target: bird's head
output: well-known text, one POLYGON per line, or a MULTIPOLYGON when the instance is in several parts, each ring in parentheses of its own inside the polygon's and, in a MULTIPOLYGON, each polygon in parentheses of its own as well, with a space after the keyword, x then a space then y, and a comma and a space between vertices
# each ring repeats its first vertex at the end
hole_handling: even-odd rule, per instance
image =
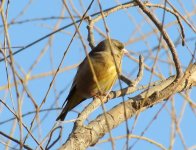
POLYGON ((113 39, 108 39, 104 40, 98 44, 97 49, 97 50, 102 51, 109 51, 113 53, 115 55, 121 55, 126 54, 129 52, 124 48, 124 44, 117 40, 113 39))

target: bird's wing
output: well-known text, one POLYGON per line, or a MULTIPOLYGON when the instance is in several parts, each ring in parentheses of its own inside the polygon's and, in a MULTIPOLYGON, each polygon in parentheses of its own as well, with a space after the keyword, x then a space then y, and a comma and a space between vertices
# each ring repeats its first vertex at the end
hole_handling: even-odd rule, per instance
POLYGON ((87 59, 86 61, 86 58, 85 58, 78 67, 78 69, 74 78, 73 81, 70 91, 67 97, 62 106, 63 108, 64 106, 68 100, 69 99, 73 96, 76 91, 77 84, 78 80, 78 78, 81 74, 83 69, 83 67, 85 67, 87 59))

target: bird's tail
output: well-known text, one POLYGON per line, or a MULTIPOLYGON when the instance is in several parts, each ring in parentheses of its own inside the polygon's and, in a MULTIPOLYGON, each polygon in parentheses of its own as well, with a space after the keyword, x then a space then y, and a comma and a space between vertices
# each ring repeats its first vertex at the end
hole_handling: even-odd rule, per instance
POLYGON ((61 120, 62 122, 65 118, 68 112, 73 109, 73 108, 79 104, 84 100, 86 99, 81 99, 81 96, 77 95, 77 93, 73 94, 75 95, 68 96, 67 101, 66 99, 67 102, 63 108, 63 109, 59 116, 57 117, 56 121, 61 120))
POLYGON ((59 116, 57 117, 56 121, 61 120, 62 122, 65 118, 69 110, 67 106, 67 104, 63 109, 59 116))

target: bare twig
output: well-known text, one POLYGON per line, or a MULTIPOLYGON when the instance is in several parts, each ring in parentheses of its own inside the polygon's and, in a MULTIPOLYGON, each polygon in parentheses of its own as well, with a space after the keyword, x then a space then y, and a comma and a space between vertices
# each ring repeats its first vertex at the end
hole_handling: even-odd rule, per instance
MULTIPOLYGON (((185 43, 185 35, 184 31, 180 18, 179 13, 174 10, 175 11, 173 11, 165 6, 157 4, 145 3, 145 6, 150 7, 162 8, 163 9, 168 12, 169 12, 175 16, 180 27, 182 42, 183 47, 185 43)), ((184 20, 185 20, 184 16, 183 19, 184 20)))
POLYGON ((139 70, 137 76, 137 77, 134 81, 133 79, 132 86, 137 86, 138 84, 141 80, 143 76, 144 64, 144 59, 142 55, 140 55, 139 58, 139 70))
POLYGON ((57 142, 59 142, 57 141, 61 138, 62 134, 62 128, 63 127, 59 126, 55 128, 54 128, 50 134, 50 136, 47 144, 45 149, 48 150, 57 142), (58 129, 60 129, 59 134, 59 136, 49 145, 50 142, 52 138, 52 136, 55 130, 56 131, 58 129))
MULTIPOLYGON (((137 139, 146 141, 157 146, 158 147, 163 150, 167 150, 167 148, 166 148, 161 144, 153 140, 143 136, 133 135, 134 134, 129 134, 128 136, 131 140, 133 137, 133 139, 137 139)), ((115 140, 117 140, 120 139, 118 140, 128 137, 126 136, 128 135, 126 135, 122 136, 114 137, 115 140)), ((96 144, 101 144, 109 141, 109 139, 105 139, 107 140, 101 140, 96 144)))
POLYGON ((139 58, 139 70, 137 76, 137 78, 133 80, 128 79, 126 76, 122 75, 120 75, 120 79, 128 85, 128 86, 133 87, 138 85, 138 84, 141 80, 143 75, 144 65, 144 59, 142 55, 140 55, 139 58))
POLYGON ((95 42, 93 32, 93 26, 94 24, 90 16, 88 16, 87 19, 89 23, 88 27, 87 25, 88 33, 88 39, 87 37, 89 44, 89 45, 91 48, 92 50, 95 46, 95 42))
MULTIPOLYGON (((14 142, 18 144, 21 144, 19 143, 21 142, 16 139, 7 135, 4 133, 0 131, 0 134, 14 142)), ((23 147, 28 150, 34 150, 28 146, 24 144, 23 143, 23 147)))
POLYGON ((176 8, 168 1, 170 0, 166 0, 166 1, 172 8, 177 14, 178 12, 178 14, 187 24, 196 34, 196 29, 193 24, 189 23, 189 22, 184 16, 180 14, 176 8))
POLYGON ((169 36, 165 30, 162 26, 160 22, 157 19, 146 7, 140 0, 135 0, 135 1, 142 10, 151 20, 156 26, 158 28, 167 44, 170 49, 171 53, 173 57, 173 60, 175 64, 177 76, 176 75, 176 79, 179 79, 182 75, 182 70, 180 66, 180 62, 178 56, 174 45, 169 36))
MULTIPOLYGON (((22 106, 21 103, 21 98, 18 87, 17 83, 16 74, 16 70, 14 64, 14 59, 12 54, 12 50, 10 48, 9 50, 10 60, 10 64, 13 76, 15 88, 16 90, 17 101, 18 107, 18 121, 20 129, 20 148, 22 148, 23 144, 22 142, 23 134, 22 122, 21 111, 22 106)), ((3 21, 5 36, 5 40, 9 48, 10 46, 11 48, 11 44, 9 36, 7 22, 6 18, 4 14, 3 8, 2 7, 1 16, 1 17, 3 21)))
MULTIPOLYGON (((29 130, 26 125, 22 122, 23 127, 24 127, 33 139, 39 146, 39 143, 29 130)), ((0 101, 12 114, 19 120, 17 115, 9 108, 9 106, 0 99, 0 101)), ((40 148, 43 150, 43 149, 41 146, 40 148)), ((24 145, 23 144, 23 146, 24 146, 24 145)))

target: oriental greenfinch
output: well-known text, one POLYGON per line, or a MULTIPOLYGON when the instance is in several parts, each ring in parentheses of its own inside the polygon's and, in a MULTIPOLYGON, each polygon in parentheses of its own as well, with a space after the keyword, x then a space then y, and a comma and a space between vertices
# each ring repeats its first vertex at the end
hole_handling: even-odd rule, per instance
POLYGON ((65 118, 68 112, 78 105, 83 101, 89 98, 96 96, 100 94, 105 94, 111 89, 121 72, 121 66, 122 58, 124 53, 127 53, 127 50, 125 49, 123 44, 117 40, 111 39, 112 40, 106 39, 101 42, 94 48, 92 50, 79 66, 79 67, 76 74, 69 93, 66 100, 67 102, 59 116, 58 116, 56 120, 61 120, 62 122, 65 118))

